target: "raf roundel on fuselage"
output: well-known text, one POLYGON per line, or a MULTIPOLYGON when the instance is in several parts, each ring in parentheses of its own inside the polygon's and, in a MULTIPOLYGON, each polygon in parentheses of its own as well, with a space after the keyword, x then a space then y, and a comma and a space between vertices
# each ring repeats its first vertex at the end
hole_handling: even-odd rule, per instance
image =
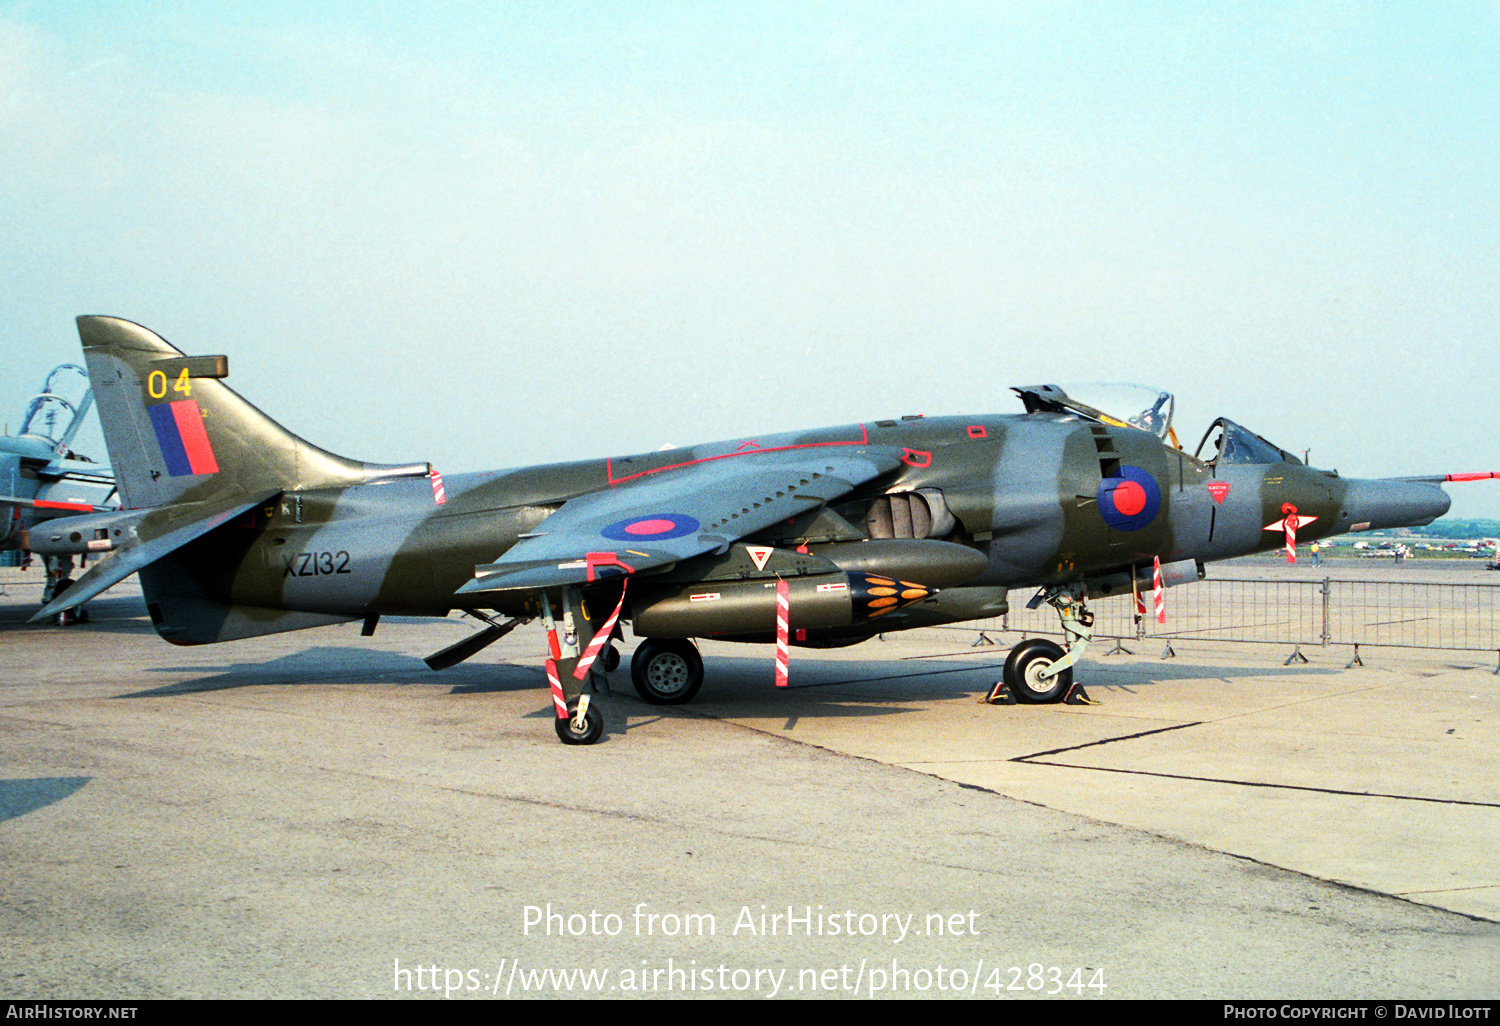
POLYGON ((1160 509, 1162 497, 1159 485, 1151 475, 1139 467, 1124 464, 1119 471, 1119 476, 1102 479, 1097 493, 1098 505, 1103 518, 1111 527, 1123 531, 1135 531, 1145 528, 1154 520, 1160 509))

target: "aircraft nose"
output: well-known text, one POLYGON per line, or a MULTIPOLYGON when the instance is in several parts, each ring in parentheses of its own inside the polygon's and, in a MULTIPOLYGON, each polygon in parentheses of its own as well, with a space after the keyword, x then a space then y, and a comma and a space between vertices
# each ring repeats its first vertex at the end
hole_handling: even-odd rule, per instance
POLYGON ((1424 526, 1446 513, 1452 503, 1448 494, 1435 485, 1418 482, 1391 480, 1351 480, 1339 513, 1340 530, 1376 530, 1388 528, 1424 526))

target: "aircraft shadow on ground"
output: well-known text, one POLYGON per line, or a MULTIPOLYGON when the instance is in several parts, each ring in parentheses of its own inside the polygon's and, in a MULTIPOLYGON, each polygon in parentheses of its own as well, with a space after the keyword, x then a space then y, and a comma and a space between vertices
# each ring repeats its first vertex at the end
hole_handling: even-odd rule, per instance
MULTIPOLYGON (((789 691, 844 688, 857 689, 861 701, 903 701, 915 699, 962 698, 990 688, 1002 673, 1003 661, 958 665, 942 660, 862 661, 806 663, 800 666, 793 658, 789 691)), ((1293 666, 1221 666, 1185 663, 1123 664, 1087 662, 1081 663, 1074 677, 1086 687, 1149 686, 1189 679, 1299 678, 1340 674, 1343 669, 1298 664, 1293 666)), ((773 691, 770 664, 754 659, 721 658, 706 660, 708 680, 704 693, 733 690, 737 697, 746 697, 755 692, 773 691)))
POLYGON ((508 692, 548 688, 544 668, 510 663, 477 664, 472 663, 442 671, 440 678, 423 665, 422 670, 430 676, 426 683, 436 682, 448 687, 450 692, 455 695, 508 692))
POLYGON ((91 781, 91 776, 71 777, 19 778, 0 779, 0 822, 13 819, 67 798, 91 781))
MULTIPOLYGON (((742 709, 749 702, 769 710, 795 694, 798 715, 866 715, 904 711, 892 707, 901 702, 969 699, 991 687, 1002 671, 999 661, 962 665, 940 660, 852 660, 792 663, 791 685, 784 693, 774 687, 771 660, 757 657, 735 658, 709 657, 704 690, 692 706, 708 708, 730 701, 742 709)), ((249 687, 327 685, 437 685, 456 695, 546 690, 543 668, 513 663, 468 663, 435 673, 416 657, 377 649, 322 646, 272 659, 229 663, 216 668, 163 666, 150 668, 152 673, 198 675, 163 685, 122 694, 121 698, 156 697, 249 687)), ((1179 679, 1298 678, 1339 674, 1341 669, 1300 665, 1259 667, 1180 664, 1085 664, 1079 678, 1086 687, 1153 687, 1179 679)), ((606 679, 611 696, 660 715, 690 711, 649 705, 640 699, 631 684, 627 661, 606 679)))
POLYGON ((257 686, 346 685, 440 685, 457 694, 491 691, 514 691, 547 686, 542 669, 502 663, 457 667, 437 674, 416 657, 374 649, 326 646, 312 648, 273 659, 231 663, 218 668, 155 666, 149 672, 166 674, 199 673, 203 675, 117 696, 123 698, 155 697, 257 686))
POLYGON ((1175 680, 1218 678, 1229 680, 1250 677, 1272 677, 1295 678, 1341 674, 1344 667, 1316 666, 1308 664, 1249 666, 1219 666, 1186 662, 1163 662, 1156 664, 1125 664, 1091 663, 1086 665, 1087 677, 1083 683, 1098 686, 1152 684, 1163 683, 1175 680))
MULTIPOLYGON (((921 711, 920 703, 935 701, 977 701, 1000 678, 1001 662, 956 666, 945 660, 866 661, 862 660, 809 662, 800 666, 793 657, 790 686, 783 691, 774 687, 771 666, 765 659, 706 658, 706 684, 692 705, 677 708, 649 706, 638 698, 626 679, 622 688, 617 673, 612 680, 615 694, 626 698, 628 715, 649 710, 661 717, 698 716, 717 718, 787 716, 786 729, 794 728, 798 719, 842 719, 898 715, 921 711)), ((1129 690, 1166 685, 1177 679, 1301 678, 1339 674, 1340 669, 1299 666, 1244 667, 1174 664, 1107 667, 1085 662, 1079 681, 1087 688, 1129 690)), ((1043 712, 1048 706, 1021 706, 1043 712)))
POLYGON ((0 632, 21 630, 40 631, 54 631, 64 639, 76 633, 116 633, 149 634, 153 631, 142 600, 138 596, 130 597, 96 599, 87 604, 89 622, 62 627, 50 622, 32 624, 28 621, 41 608, 39 603, 29 602, 0 607, 0 632))

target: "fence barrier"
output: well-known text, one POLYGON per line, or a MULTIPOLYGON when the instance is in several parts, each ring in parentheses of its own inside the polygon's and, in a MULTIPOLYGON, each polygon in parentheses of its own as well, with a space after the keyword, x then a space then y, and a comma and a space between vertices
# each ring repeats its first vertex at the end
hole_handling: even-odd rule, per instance
MULTIPOLYGON (((1162 640, 1166 642, 1194 640, 1286 644, 1297 648, 1339 645, 1500 652, 1500 585, 1324 579, 1320 581, 1278 581, 1239 579, 1211 579, 1166 590, 1167 624, 1158 624, 1151 612, 1139 618, 1129 594, 1093 600, 1095 643, 1162 640)), ((1012 592, 1012 610, 1004 617, 962 625, 971 635, 977 630, 984 645, 992 632, 1019 631, 1024 636, 1061 634, 1057 615, 1046 603, 1033 610, 1025 608, 1026 592, 1012 592)), ((1144 594, 1149 611, 1152 596, 1144 594)))

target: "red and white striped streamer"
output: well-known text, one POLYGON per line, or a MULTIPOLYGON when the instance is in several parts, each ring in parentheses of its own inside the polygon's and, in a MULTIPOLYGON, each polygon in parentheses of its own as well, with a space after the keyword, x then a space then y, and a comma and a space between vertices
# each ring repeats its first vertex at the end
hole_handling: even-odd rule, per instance
POLYGON ((623 586, 621 596, 613 612, 593 637, 574 671, 575 678, 581 680, 585 678, 600 652, 609 639, 622 610, 625 595, 623 586))
POLYGON ((1164 598, 1160 558, 1154 556, 1153 579, 1153 591, 1156 619, 1159 624, 1166 624, 1164 605, 1164 598))
POLYGON ((1296 533, 1299 517, 1295 506, 1288 503, 1283 506, 1284 521, 1286 562, 1291 564, 1296 562, 1296 533))
POLYGON ((789 621, 789 583, 784 579, 778 579, 777 588, 777 628, 775 670, 775 685, 780 688, 788 687, 789 679, 788 673, 789 669, 790 636, 789 621))
POLYGON ((558 719, 564 719, 569 718, 565 697, 561 685, 555 661, 548 659, 545 665, 556 713, 558 719))
POLYGON ((435 504, 442 505, 446 503, 446 494, 441 474, 434 467, 429 474, 431 481, 435 504))

